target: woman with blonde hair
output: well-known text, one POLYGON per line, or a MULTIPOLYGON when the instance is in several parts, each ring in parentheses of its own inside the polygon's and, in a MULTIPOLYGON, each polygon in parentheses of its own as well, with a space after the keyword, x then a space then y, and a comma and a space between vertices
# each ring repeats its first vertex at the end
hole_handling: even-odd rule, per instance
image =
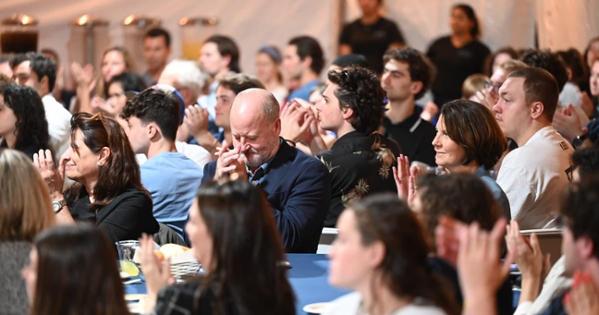
POLYGON ((110 80, 114 77, 128 71, 132 71, 134 67, 132 60, 128 52, 124 47, 118 46, 114 46, 105 50, 102 56, 99 72, 97 76, 92 65, 87 65, 83 66, 77 63, 73 63, 71 67, 72 75, 76 84, 77 102, 71 109, 72 112, 87 112, 94 113, 100 111, 105 105, 106 91, 106 87, 110 80))
POLYGON ((30 158, 18 151, 10 149, 0 149, 0 258, 0 284, 0 308, 3 314, 27 314, 27 303, 25 287, 19 272, 26 263, 33 239, 39 232, 52 225, 55 220, 47 187, 40 175, 32 164, 30 158))

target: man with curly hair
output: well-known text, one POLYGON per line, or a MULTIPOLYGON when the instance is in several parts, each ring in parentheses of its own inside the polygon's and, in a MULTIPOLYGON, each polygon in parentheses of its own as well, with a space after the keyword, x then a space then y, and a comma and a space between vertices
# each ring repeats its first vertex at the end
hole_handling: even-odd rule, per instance
POLYGON ((385 108, 385 94, 375 73, 362 67, 348 67, 340 70, 333 70, 328 73, 329 83, 323 93, 321 101, 316 105, 320 127, 336 133, 338 138, 330 150, 321 155, 320 159, 327 167, 331 176, 331 199, 329 211, 324 226, 334 227, 338 217, 349 202, 362 198, 370 194, 379 192, 394 191, 395 185, 391 169, 399 153, 399 149, 396 143, 377 132, 382 122, 385 108))

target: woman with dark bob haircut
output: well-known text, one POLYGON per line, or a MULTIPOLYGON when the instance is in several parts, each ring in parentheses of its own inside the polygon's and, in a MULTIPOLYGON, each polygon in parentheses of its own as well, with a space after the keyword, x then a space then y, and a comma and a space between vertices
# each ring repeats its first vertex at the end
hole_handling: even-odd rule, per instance
POLYGON ((214 182, 201 186, 189 212, 189 220, 185 228, 190 240, 193 254, 204 268, 205 274, 185 283, 168 286, 170 275, 168 264, 161 264, 155 255, 152 240, 146 235, 142 240, 141 263, 147 282, 149 296, 145 303, 155 304, 155 314, 166 314, 183 313, 175 310, 185 309, 191 314, 295 314, 294 296, 286 275, 286 269, 283 265, 284 253, 282 242, 276 228, 271 208, 263 193, 257 188, 245 181, 232 181, 219 184, 214 182))
POLYGON ((40 98, 36 91, 29 87, 14 85, 16 84, 0 84, 0 138, 4 138, 0 143, 0 147, 6 147, 18 150, 24 153, 31 159, 33 154, 41 149, 49 149, 49 145, 50 137, 48 131, 48 125, 45 114, 44 107, 40 98))
POLYGON ((328 281, 335 286, 355 290, 355 292, 341 297, 334 301, 324 314, 330 315, 353 314, 416 314, 427 315, 458 314, 451 295, 441 278, 435 274, 428 264, 429 249, 421 227, 415 215, 405 203, 392 194, 369 196, 353 204, 342 213, 337 223, 339 233, 329 254, 331 263, 328 281))
POLYGON ((159 226, 152 213, 152 199, 141 184, 139 167, 125 132, 116 121, 101 114, 78 113, 71 118, 71 146, 62 157, 57 169, 48 150, 34 154, 34 161, 48 185, 55 213, 79 221, 87 221, 95 223, 100 229, 104 231, 112 242, 139 238, 143 232, 151 234, 158 232, 159 226), (77 182, 63 194, 64 175, 77 182))
POLYGON ((24 280, 31 305, 31 315, 55 314, 122 315, 129 314, 124 298, 124 294, 113 246, 103 233, 94 226, 86 224, 80 225, 65 225, 50 229, 40 234, 35 238, 34 245, 30 253, 29 264, 24 267, 21 273, 24 280))
MULTIPOLYGON (((490 110, 480 104, 472 101, 460 99, 449 102, 443 106, 436 127, 437 133, 433 141, 433 146, 435 150, 435 161, 438 166, 437 173, 465 173, 474 174, 480 177, 492 194, 502 207, 507 218, 510 219, 510 209, 508 200, 505 193, 492 177, 489 172, 498 161, 507 147, 507 141, 503 133, 490 110)), ((409 176, 407 170, 406 159, 400 158, 399 163, 403 163, 396 181, 399 188, 402 182, 402 177, 409 176)), ((406 188, 405 183, 402 187, 406 188)))

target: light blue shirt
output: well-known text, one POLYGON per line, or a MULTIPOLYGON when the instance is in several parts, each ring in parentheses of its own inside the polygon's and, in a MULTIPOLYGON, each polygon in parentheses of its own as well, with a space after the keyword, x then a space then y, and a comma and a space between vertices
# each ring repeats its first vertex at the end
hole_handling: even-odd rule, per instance
POLYGON ((174 229, 182 238, 184 226, 188 219, 188 213, 201 181, 203 174, 203 170, 198 167, 197 164, 182 154, 177 152, 164 152, 150 159, 141 166, 141 179, 144 186, 150 193, 153 201, 153 212, 154 216, 157 221, 168 225, 174 229))
POLYGON ((300 87, 295 90, 289 95, 288 100, 291 101, 296 98, 302 99, 303 100, 308 101, 310 95, 318 85, 321 82, 318 80, 312 80, 300 87))

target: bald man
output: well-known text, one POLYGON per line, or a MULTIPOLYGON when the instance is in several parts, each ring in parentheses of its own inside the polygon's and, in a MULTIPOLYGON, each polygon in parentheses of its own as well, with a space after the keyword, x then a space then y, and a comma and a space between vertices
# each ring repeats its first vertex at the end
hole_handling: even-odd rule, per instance
POLYGON ((330 201, 330 183, 329 174, 325 166, 318 160, 301 152, 279 137, 281 122, 279 118, 279 104, 271 93, 263 89, 253 89, 244 90, 236 96, 232 105, 229 118, 232 138, 232 148, 223 141, 223 150, 217 160, 205 165, 203 182, 211 180, 225 180, 231 178, 246 180, 263 189, 272 208, 274 217, 287 251, 294 252, 315 253, 330 201))

